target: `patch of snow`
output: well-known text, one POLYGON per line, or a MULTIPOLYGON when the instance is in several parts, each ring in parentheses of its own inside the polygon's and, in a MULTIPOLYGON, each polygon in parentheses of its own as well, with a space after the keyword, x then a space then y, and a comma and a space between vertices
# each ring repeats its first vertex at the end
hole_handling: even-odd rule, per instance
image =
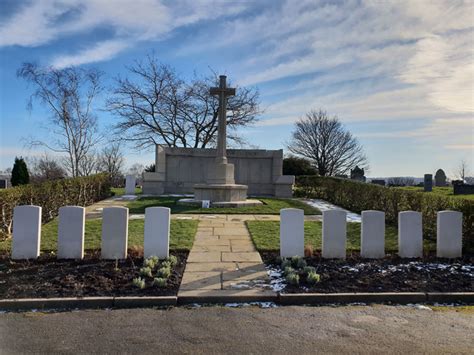
POLYGON ((347 222, 352 222, 361 223, 361 217, 360 215, 350 211, 342 208, 336 205, 330 203, 326 201, 319 199, 309 199, 305 200, 301 200, 305 203, 320 210, 320 211, 324 211, 337 209, 342 210, 347 212, 347 222))

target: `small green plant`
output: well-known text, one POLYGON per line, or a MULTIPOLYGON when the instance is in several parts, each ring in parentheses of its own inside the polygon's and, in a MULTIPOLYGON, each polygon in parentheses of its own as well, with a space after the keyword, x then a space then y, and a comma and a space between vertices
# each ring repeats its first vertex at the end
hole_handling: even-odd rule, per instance
POLYGON ((167 284, 167 280, 164 278, 154 278, 153 285, 158 287, 161 288, 166 287, 167 284))
POLYGON ((159 260, 160 259, 156 256, 152 256, 149 258, 147 259, 151 259, 155 264, 155 265, 158 264, 159 260))
POLYGON ((136 287, 141 288, 139 289, 144 289, 145 287, 145 280, 139 277, 138 278, 134 278, 132 282, 132 284, 136 287))
POLYGON ((321 278, 320 275, 314 272, 309 272, 306 277, 306 280, 308 284, 313 285, 319 282, 321 278))
POLYGON ((307 266, 303 268, 303 272, 306 276, 307 275, 310 273, 316 273, 316 268, 312 266, 307 266))
POLYGON ((285 276, 286 275, 296 272, 295 271, 295 269, 290 266, 286 266, 288 267, 285 267, 283 272, 285 276))
POLYGON ((297 269, 301 269, 305 267, 306 265, 306 261, 302 258, 298 256, 293 256, 291 259, 291 263, 292 267, 296 268, 297 269))
POLYGON ((299 284, 299 275, 295 273, 288 273, 285 278, 288 283, 292 285, 298 286, 299 284))
POLYGON ((153 269, 156 265, 155 261, 151 258, 148 258, 144 260, 143 265, 145 267, 149 267, 147 268, 153 269))
POLYGON ((291 260, 284 258, 283 258, 281 262, 281 268, 284 269, 287 267, 291 267, 291 260))
POLYGON ((169 260, 165 260, 167 261, 163 261, 161 264, 161 267, 164 268, 170 268, 171 270, 172 266, 172 264, 169 260))
POLYGON ((158 276, 167 279, 171 274, 171 269, 167 267, 162 267, 158 270, 157 275, 158 276))
POLYGON ((152 269, 149 267, 143 267, 141 268, 140 269, 140 275, 146 277, 152 277, 152 269))
POLYGON ((167 260, 167 262, 168 260, 173 268, 176 264, 177 266, 178 261, 177 257, 173 255, 170 255, 167 260))

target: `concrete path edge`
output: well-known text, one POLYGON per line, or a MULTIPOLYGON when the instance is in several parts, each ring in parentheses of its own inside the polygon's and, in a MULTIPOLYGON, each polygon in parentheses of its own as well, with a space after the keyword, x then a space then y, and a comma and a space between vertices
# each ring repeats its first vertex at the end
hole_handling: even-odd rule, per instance
POLYGON ((233 295, 190 297, 164 296, 142 297, 138 296, 122 297, 95 297, 73 298, 44 298, 0 299, 0 311, 63 309, 92 309, 117 308, 164 307, 191 304, 215 304, 261 302, 273 302, 283 305, 310 305, 359 303, 376 304, 388 303, 397 304, 426 303, 451 303, 474 304, 474 292, 419 293, 415 292, 395 293, 343 293, 317 294, 313 293, 297 294, 279 294, 275 296, 251 297, 247 295, 233 295))

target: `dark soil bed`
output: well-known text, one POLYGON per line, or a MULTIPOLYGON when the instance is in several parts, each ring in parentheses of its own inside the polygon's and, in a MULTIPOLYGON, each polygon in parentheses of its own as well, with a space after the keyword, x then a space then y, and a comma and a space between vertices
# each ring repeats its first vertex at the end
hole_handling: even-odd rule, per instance
POLYGON ((167 283, 166 287, 160 288, 152 285, 153 278, 146 278, 146 288, 140 289, 132 284, 132 279, 140 276, 139 271, 143 264, 143 253, 131 251, 127 259, 120 261, 101 260, 99 252, 90 252, 86 254, 83 260, 58 260, 54 255, 42 255, 37 260, 27 261, 12 260, 6 255, 0 255, 0 299, 17 298, 83 297, 90 296, 163 296, 176 295, 179 287, 184 270, 188 252, 173 252, 169 253, 178 257, 178 263, 174 267, 167 283))
MULTIPOLYGON (((291 293, 310 293, 361 292, 474 292, 474 256, 466 256, 460 259, 449 260, 445 259, 439 259, 434 256, 428 256, 422 259, 402 259, 395 255, 375 260, 363 259, 357 254, 353 254, 345 260, 332 260, 322 259, 318 253, 309 258, 304 258, 308 266, 314 266, 321 279, 319 283, 309 286, 302 277, 299 286, 287 285, 282 292, 291 293)), ((264 261, 271 269, 276 276, 280 270, 280 264, 278 264, 278 252, 262 252, 261 255, 264 261)), ((275 282, 279 278, 275 276, 275 282)))

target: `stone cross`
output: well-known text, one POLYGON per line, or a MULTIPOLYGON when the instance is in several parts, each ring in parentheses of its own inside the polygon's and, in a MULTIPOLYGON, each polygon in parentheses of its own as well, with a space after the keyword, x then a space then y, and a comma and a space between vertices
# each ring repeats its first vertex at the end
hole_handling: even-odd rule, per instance
POLYGON ((222 75, 218 77, 220 78, 219 87, 210 87, 210 94, 219 97, 218 127, 217 150, 217 160, 222 163, 227 163, 226 152, 226 126, 227 96, 234 96, 236 92, 236 88, 228 88, 226 85, 226 76, 222 75))

